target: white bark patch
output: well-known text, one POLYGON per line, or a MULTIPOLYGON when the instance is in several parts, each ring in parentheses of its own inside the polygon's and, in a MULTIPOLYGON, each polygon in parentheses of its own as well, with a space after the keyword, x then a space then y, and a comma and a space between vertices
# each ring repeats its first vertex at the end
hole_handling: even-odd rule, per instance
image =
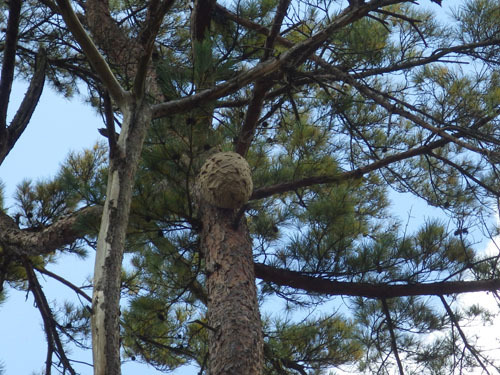
POLYGON ((105 295, 103 291, 99 290, 94 291, 93 302, 93 329, 92 338, 94 349, 93 353, 94 357, 94 363, 105 363, 104 357, 106 352, 105 349, 105 345, 106 341, 104 336, 105 334, 104 324, 105 318, 105 311, 103 307, 105 300, 105 295))
POLYGON ((210 204, 219 208, 236 209, 248 202, 253 190, 253 185, 250 168, 246 160, 239 154, 232 152, 221 152, 215 154, 208 158, 202 167, 198 179, 201 197, 210 204))

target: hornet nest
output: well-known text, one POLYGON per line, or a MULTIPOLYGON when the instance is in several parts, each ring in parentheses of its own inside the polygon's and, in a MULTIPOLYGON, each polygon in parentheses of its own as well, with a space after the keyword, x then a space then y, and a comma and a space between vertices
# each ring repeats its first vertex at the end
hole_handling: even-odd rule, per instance
POLYGON ((207 202, 219 208, 234 209, 241 207, 249 200, 253 190, 253 185, 250 168, 246 160, 239 154, 232 152, 220 152, 213 155, 206 160, 200 171, 198 179, 200 197, 207 202))

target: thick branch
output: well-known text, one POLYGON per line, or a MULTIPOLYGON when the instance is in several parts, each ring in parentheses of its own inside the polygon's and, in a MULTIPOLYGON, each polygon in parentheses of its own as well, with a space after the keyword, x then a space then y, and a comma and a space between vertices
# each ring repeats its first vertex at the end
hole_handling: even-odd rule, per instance
POLYGON ((272 87, 272 80, 260 80, 255 85, 252 95, 251 100, 246 112, 242 128, 239 135, 235 149, 236 152, 244 157, 250 147, 260 116, 267 91, 272 87))
POLYGON ((264 48, 264 59, 266 59, 270 56, 275 44, 277 36, 278 36, 281 29, 283 20, 287 13, 288 8, 290 4, 291 0, 280 0, 280 1, 276 10, 276 14, 273 23, 272 27, 267 36, 264 48))
POLYGON ((96 206, 81 209, 68 216, 63 217, 53 224, 37 232, 28 229, 24 230, 19 229, 17 225, 11 217, 0 211, 0 243, 4 249, 18 256, 22 255, 27 256, 41 255, 49 253, 71 243, 87 234, 88 230, 81 222, 91 217, 98 217, 102 211, 102 207, 96 206))
POLYGON ((193 43, 196 42, 202 42, 205 38, 206 33, 209 29, 210 23, 212 19, 212 14, 214 6, 216 2, 215 0, 195 0, 193 6, 191 17, 190 24, 191 30, 191 35, 193 43))
POLYGON ((160 29, 161 24, 165 15, 174 3, 174 0, 164 0, 159 5, 158 1, 152 1, 148 11, 144 28, 142 31, 139 39, 142 46, 141 54, 138 60, 138 65, 133 86, 133 90, 138 98, 143 96, 145 88, 146 78, 149 71, 149 65, 156 37, 160 29))
POLYGON ((422 284, 379 284, 348 282, 341 282, 333 281, 317 277, 309 276, 300 272, 277 268, 258 263, 254 263, 256 276, 266 282, 271 282, 281 286, 286 286, 307 291, 308 292, 334 296, 354 296, 370 298, 391 298, 408 296, 429 295, 444 295, 474 292, 495 291, 500 289, 500 279, 469 281, 438 282, 422 284))
POLYGON ((15 58, 17 41, 21 7, 21 0, 11 0, 9 3, 9 16, 6 29, 4 53, 1 72, 0 83, 0 139, 5 135, 7 110, 14 76, 15 58))
POLYGON ((196 107, 236 92, 236 91, 254 81, 278 70, 282 62, 277 59, 264 62, 247 71, 241 73, 236 77, 214 87, 210 89, 204 90, 194 95, 151 106, 153 118, 158 118, 184 112, 196 107))
POLYGON ((77 41, 84 52, 93 68, 94 68, 110 93, 111 96, 121 108, 124 104, 127 94, 125 90, 121 86, 103 57, 100 53, 90 37, 89 37, 72 8, 69 0, 56 0, 57 3, 61 11, 62 16, 67 26, 77 41))

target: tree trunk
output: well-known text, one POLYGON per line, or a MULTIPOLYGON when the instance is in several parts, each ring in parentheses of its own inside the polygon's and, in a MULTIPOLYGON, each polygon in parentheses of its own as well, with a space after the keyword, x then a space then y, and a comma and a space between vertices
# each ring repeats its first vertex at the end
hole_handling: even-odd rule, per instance
POLYGON ((119 306, 122 262, 135 174, 140 157, 143 141, 150 122, 150 111, 148 107, 130 103, 123 112, 124 118, 120 136, 115 150, 111 150, 106 202, 104 207, 98 239, 94 275, 92 327, 92 340, 94 363, 94 375, 119 375, 121 371, 120 350, 120 329, 119 322, 120 310, 119 306))
POLYGON ((241 220, 237 229, 233 225, 236 214, 234 210, 216 208, 205 203, 202 214, 203 224, 202 237, 201 241, 206 263, 208 300, 208 323, 211 328, 209 339, 209 358, 208 371, 210 375, 262 375, 263 361, 263 345, 262 330, 256 290, 251 242, 245 220, 241 220))

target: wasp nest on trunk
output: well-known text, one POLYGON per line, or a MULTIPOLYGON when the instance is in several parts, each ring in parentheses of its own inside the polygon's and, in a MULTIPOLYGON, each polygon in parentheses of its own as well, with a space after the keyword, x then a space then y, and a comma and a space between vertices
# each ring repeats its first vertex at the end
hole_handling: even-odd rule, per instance
POLYGON ((201 169, 198 179, 199 193, 201 198, 211 204, 220 208, 235 209, 244 205, 249 199, 252 193, 253 185, 250 168, 246 160, 239 154, 232 152, 220 152, 213 155, 207 159, 201 169))

